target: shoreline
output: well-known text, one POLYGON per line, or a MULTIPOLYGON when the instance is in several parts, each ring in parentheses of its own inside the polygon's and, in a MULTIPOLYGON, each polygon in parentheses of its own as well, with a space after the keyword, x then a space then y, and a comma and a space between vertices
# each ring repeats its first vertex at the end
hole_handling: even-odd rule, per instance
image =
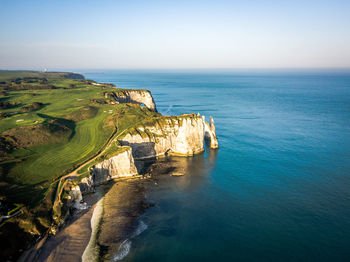
POLYGON ((142 179, 138 175, 137 177, 125 178, 109 181, 96 187, 96 192, 84 195, 84 200, 88 208, 84 210, 75 210, 62 226, 56 235, 47 236, 41 240, 23 254, 18 261, 24 262, 29 261, 84 261, 89 262, 96 261, 102 256, 111 258, 118 255, 118 251, 123 243, 130 238, 135 230, 135 222, 139 216, 148 206, 144 202, 145 197, 143 187, 143 181, 151 181, 148 179, 142 179), (119 225, 113 230, 108 229, 115 223, 119 225))
POLYGON ((152 204, 148 202, 146 197, 148 190, 158 186, 159 179, 169 182, 171 180, 178 181, 174 173, 181 173, 182 177, 188 175, 189 167, 187 164, 189 158, 175 157, 168 158, 160 158, 149 166, 149 172, 144 176, 125 177, 112 180, 97 186, 95 192, 85 194, 83 198, 84 202, 87 203, 88 208, 74 213, 67 219, 65 224, 59 230, 56 235, 50 236, 46 239, 40 248, 32 247, 31 252, 35 254, 29 259, 23 259, 18 261, 84 261, 89 262, 98 261, 99 257, 105 260, 120 260, 126 256, 129 252, 132 244, 132 239, 142 233, 149 226, 140 220, 140 215, 146 211, 152 204))
POLYGON ((88 194, 85 201, 89 207, 85 210, 81 210, 75 211, 67 221, 57 233, 56 235, 48 236, 46 240, 39 249, 36 250, 33 258, 29 260, 21 260, 25 261, 80 261, 81 255, 88 241, 86 240, 91 234, 91 230, 90 223, 93 212, 95 208, 98 195, 94 194, 88 194))
POLYGON ((100 192, 98 190, 97 192, 93 194, 97 194, 99 199, 97 203, 96 203, 92 212, 92 215, 90 219, 90 224, 91 228, 89 240, 81 256, 81 260, 84 262, 91 261, 96 261, 97 259, 98 254, 96 254, 96 243, 98 231, 98 229, 103 212, 103 206, 104 198, 100 196, 100 192))

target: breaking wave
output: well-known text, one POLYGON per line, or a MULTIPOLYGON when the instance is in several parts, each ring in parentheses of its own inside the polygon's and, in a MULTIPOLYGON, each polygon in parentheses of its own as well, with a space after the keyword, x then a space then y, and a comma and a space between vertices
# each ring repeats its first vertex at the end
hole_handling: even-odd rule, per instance
POLYGON ((147 224, 146 224, 142 221, 141 220, 137 228, 138 229, 136 229, 134 234, 133 237, 136 236, 140 235, 141 233, 145 231, 148 227, 147 224))
POLYGON ((148 228, 147 224, 146 224, 142 221, 141 220, 138 226, 135 231, 130 238, 123 241, 118 249, 117 255, 113 258, 113 261, 119 261, 126 257, 130 251, 132 242, 131 243, 131 239, 139 235, 143 232, 148 228))
POLYGON ((116 256, 115 256, 113 260, 116 261, 117 261, 121 260, 127 256, 130 251, 131 247, 131 241, 128 239, 122 242, 118 250, 118 252, 116 256))

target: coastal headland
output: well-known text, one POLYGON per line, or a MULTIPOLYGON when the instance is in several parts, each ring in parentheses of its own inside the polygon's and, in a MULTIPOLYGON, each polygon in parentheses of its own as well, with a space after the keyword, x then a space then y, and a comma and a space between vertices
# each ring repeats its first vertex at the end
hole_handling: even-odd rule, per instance
MULTIPOLYGON (((58 258, 46 248, 59 239, 50 237, 65 231, 71 236, 72 243, 79 243, 81 251, 93 241, 99 240, 99 255, 103 254, 103 241, 108 241, 108 235, 96 236, 93 227, 87 228, 85 234, 91 234, 90 242, 78 241, 74 230, 68 231, 76 226, 85 228, 93 217, 100 200, 109 201, 117 199, 114 204, 122 206, 118 209, 127 210, 130 205, 134 205, 135 215, 147 205, 143 202, 141 181, 153 178, 149 168, 157 158, 167 156, 192 156, 204 151, 204 140, 207 140, 210 148, 218 148, 214 120, 210 117, 210 123, 206 122, 204 117, 197 114, 186 114, 178 116, 164 116, 158 113, 152 94, 147 90, 121 89, 111 84, 87 80, 81 75, 73 73, 22 71, 0 71, 0 107, 1 111, 0 144, 0 200, 1 222, 0 227, 1 257, 11 261, 17 260, 22 253, 21 261, 47 260, 51 257, 58 258), (102 196, 115 193, 114 198, 102 196), (115 187, 119 188, 113 191, 108 190, 115 187), (118 180, 123 180, 118 187, 118 180), (105 185, 101 188, 96 186, 105 185)), ((133 226, 134 220, 121 216, 118 230, 123 231, 133 226)), ((179 176, 181 172, 174 172, 173 176, 179 176)))

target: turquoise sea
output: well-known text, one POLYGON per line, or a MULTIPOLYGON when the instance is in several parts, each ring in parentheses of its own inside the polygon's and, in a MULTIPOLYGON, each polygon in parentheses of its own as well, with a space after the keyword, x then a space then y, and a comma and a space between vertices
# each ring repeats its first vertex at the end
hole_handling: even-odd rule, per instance
POLYGON ((146 229, 131 240, 130 251, 123 261, 292 261, 350 261, 350 71, 302 71, 261 71, 257 70, 225 71, 133 71, 104 71, 100 74, 84 74, 87 78, 102 82, 111 82, 122 88, 135 88, 150 89, 161 114, 174 115, 193 112, 214 117, 220 148, 216 151, 207 150, 204 154, 176 161, 186 172, 185 176, 175 178, 166 174, 160 175, 158 184, 149 187, 146 193, 147 200, 154 203, 140 218, 146 229))

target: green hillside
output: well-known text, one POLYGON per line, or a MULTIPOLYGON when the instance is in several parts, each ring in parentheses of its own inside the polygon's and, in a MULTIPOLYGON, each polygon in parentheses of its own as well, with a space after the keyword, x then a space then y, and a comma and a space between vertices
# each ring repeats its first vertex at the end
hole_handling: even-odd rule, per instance
POLYGON ((118 104, 114 103, 108 92, 115 91, 110 85, 94 85, 94 81, 84 79, 80 75, 69 73, 42 73, 26 71, 0 71, 0 107, 1 111, 0 126, 0 171, 1 179, 0 188, 1 200, 29 204, 35 203, 42 197, 42 192, 46 192, 50 185, 63 175, 68 173, 76 167, 97 154, 117 131, 128 127, 138 120, 155 115, 147 109, 138 105, 118 104), (119 121, 121 127, 116 126, 119 118, 124 120, 119 121), (69 77, 80 78, 71 80, 69 77))

